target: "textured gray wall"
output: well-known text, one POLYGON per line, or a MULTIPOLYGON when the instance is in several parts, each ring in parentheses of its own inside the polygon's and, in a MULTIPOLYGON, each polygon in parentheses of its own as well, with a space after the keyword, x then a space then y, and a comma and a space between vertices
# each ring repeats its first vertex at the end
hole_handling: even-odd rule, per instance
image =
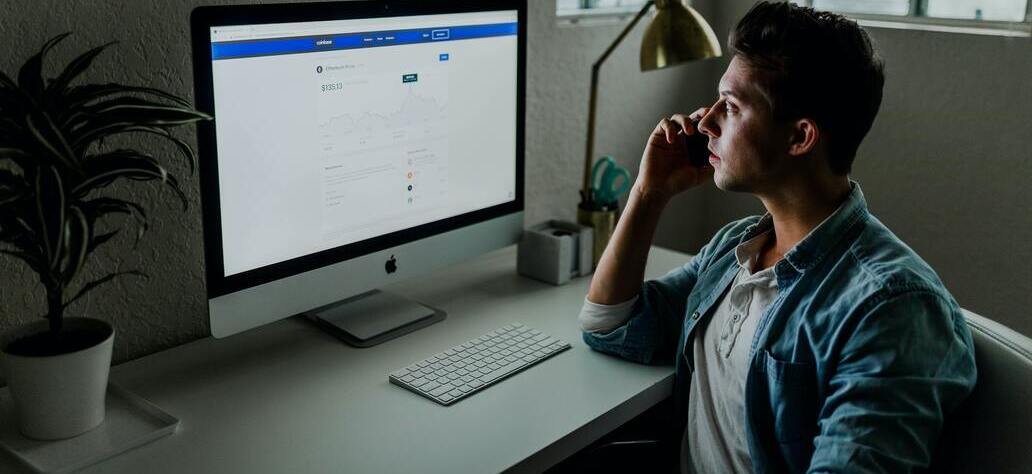
MULTIPOLYGON (((100 288, 68 310, 70 315, 86 315, 107 320, 117 328, 114 361, 119 362, 208 336, 197 176, 182 179, 192 205, 185 214, 170 202, 172 195, 148 184, 122 187, 117 191, 138 198, 149 208, 153 227, 133 253, 129 237, 113 243, 88 264, 86 277, 115 269, 142 269, 151 275, 149 279, 126 278, 100 288)), ((189 51, 188 20, 190 9, 202 3, 240 3, 186 0, 136 1, 1 0, 0 5, 0 41, 5 50, 0 66, 9 75, 49 37, 67 30, 76 33, 53 54, 50 64, 54 68, 88 47, 117 39, 120 43, 99 59, 84 80, 99 82, 113 81, 151 85, 191 98, 193 85, 189 51)), ((528 49, 527 168, 527 225, 549 218, 574 219, 582 166, 590 65, 620 31, 621 25, 562 27, 556 25, 554 0, 531 0, 528 49)), ((703 100, 712 88, 714 61, 645 74, 637 71, 637 47, 643 29, 640 25, 603 67, 596 151, 600 154, 611 154, 636 173, 642 146, 658 119, 703 100)), ((41 289, 30 270, 5 257, 0 262, 0 333, 44 313, 41 289)), ((687 236, 695 233, 695 223, 678 217, 698 215, 699 195, 690 193, 677 201, 663 223, 661 244, 684 247, 687 236)), ((186 128, 179 134, 193 144, 193 128, 186 128)))
MULTIPOLYGON (((934 267, 962 306, 1032 336, 1032 268, 1027 264, 1032 258, 1032 194, 1028 191, 1032 168, 1032 49, 1031 39, 876 28, 867 28, 886 61, 887 78, 882 106, 873 128, 861 148, 852 175, 862 185, 871 211, 934 267)), ((711 187, 700 198, 706 216, 692 245, 698 246, 722 225, 738 217, 764 212, 752 197, 723 193, 711 187)), ((714 26, 722 38, 752 4, 752 0, 720 1, 714 26)), ((727 64, 718 67, 714 80, 718 80, 727 64)))

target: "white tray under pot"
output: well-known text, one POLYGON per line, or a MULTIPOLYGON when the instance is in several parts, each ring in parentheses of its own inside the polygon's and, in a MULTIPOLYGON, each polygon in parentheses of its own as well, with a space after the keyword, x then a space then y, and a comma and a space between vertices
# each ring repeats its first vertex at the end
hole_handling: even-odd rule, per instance
POLYGON ((144 444, 175 433, 180 423, 177 418, 165 412, 147 400, 124 389, 113 383, 109 383, 106 399, 106 415, 103 423, 93 430, 72 438, 53 441, 41 441, 26 438, 19 432, 9 391, 6 387, 0 389, 0 448, 8 452, 35 473, 54 474, 69 473, 97 463, 144 444))

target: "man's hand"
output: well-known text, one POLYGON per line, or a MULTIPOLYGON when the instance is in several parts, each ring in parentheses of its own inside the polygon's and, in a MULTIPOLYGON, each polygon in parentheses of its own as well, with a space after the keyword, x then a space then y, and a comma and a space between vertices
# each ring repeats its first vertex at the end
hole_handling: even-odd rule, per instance
POLYGON ((686 137, 699 132, 693 128, 691 123, 693 119, 699 119, 707 113, 708 108, 701 108, 690 115, 676 114, 659 122, 647 142, 643 155, 635 187, 641 194, 656 196, 664 200, 668 199, 686 190, 711 180, 714 169, 710 166, 697 167, 689 163, 686 137))
POLYGON ((637 181, 621 217, 595 271, 587 299, 594 303, 610 305, 630 300, 640 291, 648 254, 660 216, 669 199, 680 192, 710 180, 713 172, 711 166, 697 167, 689 164, 684 136, 699 132, 691 126, 691 118, 704 116, 708 109, 701 108, 689 116, 678 114, 661 121, 649 138, 641 163, 637 181))

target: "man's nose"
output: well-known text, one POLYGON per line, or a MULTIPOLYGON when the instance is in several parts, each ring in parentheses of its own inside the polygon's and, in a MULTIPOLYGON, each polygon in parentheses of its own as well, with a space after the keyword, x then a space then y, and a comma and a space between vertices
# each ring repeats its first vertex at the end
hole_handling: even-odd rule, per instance
POLYGON ((720 132, 715 119, 715 114, 717 107, 712 107, 707 112, 700 120, 698 124, 698 130, 708 136, 714 138, 719 137, 720 132))

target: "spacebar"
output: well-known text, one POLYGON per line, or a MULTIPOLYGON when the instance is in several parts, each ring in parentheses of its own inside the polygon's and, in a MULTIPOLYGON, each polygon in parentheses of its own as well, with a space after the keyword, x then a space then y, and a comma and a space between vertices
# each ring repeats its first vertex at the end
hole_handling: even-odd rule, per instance
POLYGON ((502 367, 480 377, 480 380, 485 383, 489 383, 502 377, 514 370, 522 367, 527 364, 522 361, 517 361, 502 367))

